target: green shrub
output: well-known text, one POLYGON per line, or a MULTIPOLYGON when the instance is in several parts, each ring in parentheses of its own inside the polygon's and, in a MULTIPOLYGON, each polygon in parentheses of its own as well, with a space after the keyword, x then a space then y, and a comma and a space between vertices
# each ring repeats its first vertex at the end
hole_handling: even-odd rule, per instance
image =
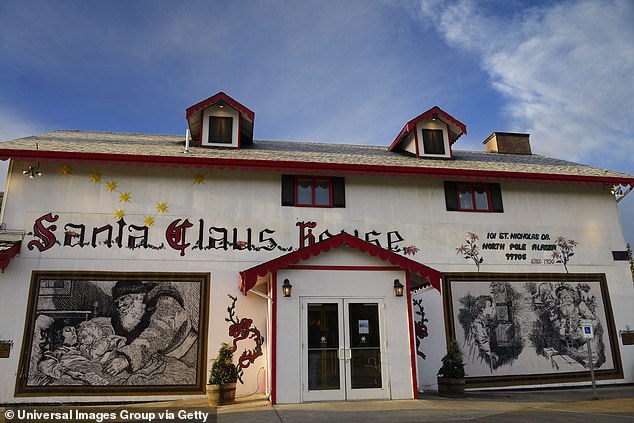
POLYGON ((209 384, 214 384, 235 383, 238 378, 238 374, 236 366, 233 363, 233 358, 232 347, 224 342, 219 350, 218 355, 211 368, 209 378, 209 384))
POLYGON ((439 377, 452 378, 456 379, 459 378, 464 378, 465 374, 462 354, 457 342, 452 339, 448 345, 447 353, 442 360, 442 365, 437 374, 439 377))

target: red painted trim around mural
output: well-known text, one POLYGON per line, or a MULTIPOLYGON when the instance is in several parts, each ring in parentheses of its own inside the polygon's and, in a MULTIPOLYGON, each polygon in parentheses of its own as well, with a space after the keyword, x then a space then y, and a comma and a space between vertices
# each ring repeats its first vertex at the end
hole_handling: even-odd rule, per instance
POLYGON ((0 160, 15 159, 24 160, 93 162, 143 166, 211 168, 237 170, 259 170, 281 172, 313 173, 317 172, 343 175, 352 174, 366 175, 427 177, 449 179, 464 179, 478 181, 496 181, 515 180, 541 182, 583 184, 611 184, 634 185, 634 178, 552 174, 538 173, 480 170, 445 169, 429 167, 417 167, 378 165, 367 165, 264 160, 199 158, 184 155, 183 157, 167 156, 132 155, 95 153, 57 152, 5 149, 0 148, 0 160))
POLYGON ((385 249, 344 232, 330 238, 313 244, 246 270, 239 272, 239 290, 245 294, 256 284, 258 276, 264 276, 269 273, 276 273, 280 268, 284 269, 334 248, 346 245, 390 263, 406 271, 429 277, 432 286, 440 291, 440 273, 434 269, 385 249))
POLYGON ((405 273, 405 281, 406 279, 405 287, 407 302, 408 325, 410 349, 410 357, 412 377, 412 390, 414 399, 418 399, 418 393, 417 370, 416 362, 417 360, 416 347, 414 335, 414 326, 412 310, 412 304, 410 287, 411 285, 409 273, 405 273))
POLYGON ((277 273, 273 273, 271 280, 271 294, 272 299, 271 316, 271 338, 272 338, 270 346, 271 350, 271 367, 270 371, 271 375, 271 385, 270 400, 272 404, 276 404, 276 374, 277 368, 276 364, 277 346, 277 273))

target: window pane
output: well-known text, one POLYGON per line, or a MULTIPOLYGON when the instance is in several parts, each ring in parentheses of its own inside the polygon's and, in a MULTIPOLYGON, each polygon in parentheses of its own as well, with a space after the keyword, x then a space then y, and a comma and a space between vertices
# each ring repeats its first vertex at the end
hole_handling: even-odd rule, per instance
POLYGON ((471 190, 469 186, 460 186, 458 190, 459 203, 461 209, 472 209, 474 208, 471 190))
POLYGON ((315 205, 330 205, 329 184, 329 180, 315 180, 315 205))
POLYGON ((476 210, 488 210, 489 207, 486 188, 483 186, 474 187, 475 205, 476 210))
POLYGON ((443 135, 443 131, 435 129, 422 129, 424 154, 434 154, 445 155, 445 149, 443 135))
POLYGON ((297 204, 312 204, 312 185, 311 180, 305 179, 299 179, 297 182, 297 204))
POLYGON ((232 144, 232 117, 222 117, 210 116, 209 121, 209 128, 208 143, 225 143, 232 144))

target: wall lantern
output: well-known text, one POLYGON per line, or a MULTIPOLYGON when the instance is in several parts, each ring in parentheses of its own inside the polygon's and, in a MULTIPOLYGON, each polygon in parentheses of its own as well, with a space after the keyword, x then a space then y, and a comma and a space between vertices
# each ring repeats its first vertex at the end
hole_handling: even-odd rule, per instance
POLYGON ((33 179, 37 176, 41 176, 42 174, 40 170, 39 171, 39 166, 33 166, 31 165, 22 171, 23 175, 28 176, 29 179, 33 179))
POLYGON ((394 282, 394 292, 396 297, 402 297, 403 295, 404 288, 403 284, 400 283, 399 279, 395 279, 394 282))
POLYGON ((292 290, 292 286, 289 281, 288 279, 285 279, 283 283, 282 288, 283 296, 286 297, 291 297, 292 290))

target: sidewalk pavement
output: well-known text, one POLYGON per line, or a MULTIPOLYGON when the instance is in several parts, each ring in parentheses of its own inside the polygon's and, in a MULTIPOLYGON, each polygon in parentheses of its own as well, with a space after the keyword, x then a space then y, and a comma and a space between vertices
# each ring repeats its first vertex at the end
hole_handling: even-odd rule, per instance
MULTIPOLYGON (((634 422, 634 385, 597 386, 597 400, 593 399, 592 388, 525 390, 468 391, 463 398, 443 398, 432 392, 422 393, 418 400, 398 400, 285 404, 272 405, 262 394, 238 398, 235 404, 214 408, 208 406, 206 398, 174 401, 126 404, 115 404, 100 406, 111 411, 122 409, 141 412, 145 410, 167 408, 205 411, 217 414, 217 423, 382 423, 446 422, 519 423, 537 422, 560 423, 580 422, 607 423, 634 422)), ((0 423, 7 422, 2 414, 12 406, 0 407, 0 423)), ((74 405, 80 408, 88 407, 74 405)))
POLYGON ((569 423, 586 422, 609 423, 634 422, 634 385, 597 388, 597 400, 593 399, 592 389, 542 390, 467 391, 465 398, 443 398, 434 393, 421 394, 418 400, 367 401, 349 402, 330 402, 272 405, 262 397, 239 398, 236 404, 217 407, 218 423, 340 423, 362 423, 451 422, 455 421, 496 423, 506 422, 519 423, 530 422, 569 423))

